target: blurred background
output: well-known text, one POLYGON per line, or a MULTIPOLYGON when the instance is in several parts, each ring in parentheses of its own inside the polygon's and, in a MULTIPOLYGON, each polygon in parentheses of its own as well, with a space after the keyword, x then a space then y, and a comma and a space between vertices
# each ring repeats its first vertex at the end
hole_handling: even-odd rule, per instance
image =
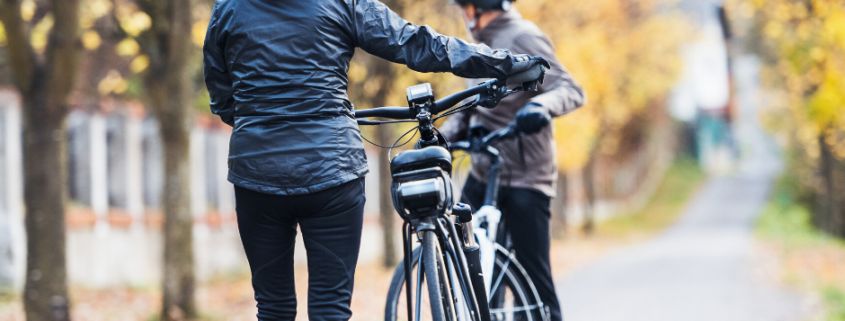
MULTIPOLYGON (((566 320, 845 320, 845 4, 840 0, 518 0, 514 7, 527 19, 535 22, 553 41, 557 56, 587 91, 589 104, 554 121, 560 178, 552 209, 552 264, 566 320)), ((1 0, 0 5, 0 320, 253 320, 256 312, 246 259, 238 236, 232 185, 226 181, 229 128, 208 110, 209 97, 202 80, 201 49, 213 0, 1 0)), ((399 224, 388 196, 387 151, 368 144, 367 202, 362 248, 352 309, 356 320, 379 320, 393 268, 401 258, 399 224)), ((465 81, 449 74, 420 74, 361 52, 356 53, 349 71, 349 95, 357 109, 404 104, 405 87, 429 81, 439 98, 461 89, 465 81)), ((468 39, 458 8, 447 0, 384 0, 389 7, 411 22, 429 25, 442 34, 468 39)), ((398 125, 361 128, 364 138, 387 146, 409 129, 398 125)), ((297 282, 301 319, 305 319, 307 273, 302 241, 297 250, 297 282)), ((468 160, 456 165, 459 184, 467 172, 468 160)))

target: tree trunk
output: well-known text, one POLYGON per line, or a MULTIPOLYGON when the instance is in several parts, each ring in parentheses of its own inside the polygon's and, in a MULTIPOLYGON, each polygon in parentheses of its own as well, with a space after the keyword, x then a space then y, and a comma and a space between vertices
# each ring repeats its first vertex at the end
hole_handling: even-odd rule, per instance
POLYGON ((26 227, 27 249, 26 279, 23 298, 27 320, 70 320, 67 280, 65 246, 65 218, 64 207, 66 196, 66 140, 64 124, 65 112, 52 113, 50 107, 45 105, 43 100, 35 97, 44 97, 44 93, 38 91, 24 98, 24 137, 25 185, 24 199, 26 208, 25 223, 26 227))
MULTIPOLYGON (((394 226, 394 221, 397 214, 392 202, 391 190, 392 179, 388 155, 388 149, 381 149, 379 154, 380 159, 379 164, 379 200, 380 223, 383 231, 384 253, 383 262, 384 266, 389 268, 394 266, 398 260, 396 256, 396 234, 394 226)), ((376 130, 379 141, 383 144, 395 140, 393 127, 386 124, 378 126, 376 130)))
POLYGON ((164 228, 163 298, 161 314, 161 321, 195 319, 198 314, 195 302, 194 258, 192 249, 193 231, 193 221, 190 209, 190 169, 189 164, 190 132, 193 121, 192 110, 194 90, 193 71, 190 61, 196 51, 190 37, 192 28, 192 0, 150 0, 138 3, 151 18, 151 26, 142 39, 142 48, 149 57, 151 63, 145 75, 145 83, 150 104, 159 123, 164 150, 165 175, 162 208, 165 217, 164 228))
POLYGON ((821 230, 829 233, 830 221, 834 207, 834 203, 832 191, 833 189, 833 171, 832 167, 833 157, 829 148, 824 140, 824 136, 820 135, 818 140, 820 151, 818 174, 820 185, 817 190, 816 203, 813 216, 813 222, 816 227, 821 230))
POLYGON ((66 265, 64 204, 66 198, 67 178, 65 121, 68 111, 68 98, 72 90, 78 67, 78 60, 81 49, 79 42, 79 0, 53 0, 49 5, 54 17, 54 23, 48 37, 49 41, 43 55, 36 54, 31 45, 29 28, 21 17, 20 3, 15 0, 0 0, 0 19, 6 31, 9 57, 15 76, 16 85, 24 99, 24 200, 26 208, 25 222, 27 235, 27 268, 23 299, 26 318, 31 321, 70 320, 66 265))
MULTIPOLYGON (((181 115, 170 119, 164 117, 159 119, 161 135, 163 143, 164 171, 165 176, 162 201, 165 218, 163 229, 164 237, 163 295, 162 320, 179 320, 196 317, 194 262, 192 247, 193 233, 193 220, 190 208, 190 166, 189 162, 190 140, 190 127, 186 121, 187 115, 181 115)), ((172 106, 177 109, 187 109, 183 106, 172 106)))
MULTIPOLYGON (((383 231, 384 256, 383 261, 384 266, 390 268, 397 264, 398 259, 396 255, 396 231, 394 224, 397 214, 392 202, 391 191, 392 177, 390 171, 389 149, 381 149, 379 167, 379 206, 380 224, 383 231)), ((395 74, 391 62, 377 57, 372 57, 368 67, 372 79, 380 83, 379 89, 370 100, 372 107, 380 107, 388 105, 387 99, 391 91, 391 82, 395 74)), ((379 144, 391 145, 398 138, 394 126, 385 124, 375 128, 379 144)), ((401 0, 381 0, 385 5, 401 15, 403 10, 403 4, 401 0)))
POLYGON ((559 170, 558 177, 556 196, 552 201, 553 206, 552 209, 552 219, 551 221, 552 237, 557 238, 562 238, 566 236, 568 226, 567 225, 567 220, 566 213, 567 215, 568 195, 567 176, 565 172, 559 170))
MULTIPOLYGON (((381 148, 379 155, 379 215, 380 223, 383 233, 383 265, 388 268, 394 266, 398 260, 396 256, 396 233, 394 225, 396 215, 391 196, 391 187, 392 179, 390 168, 389 149, 381 148)), ((369 64, 372 79, 380 83, 379 88, 376 93, 370 100, 372 107, 380 107, 386 105, 386 100, 390 92, 389 80, 392 79, 393 73, 390 62, 373 56, 369 64)), ((375 126, 377 142, 383 145, 391 145, 396 140, 394 127, 385 123, 384 125, 375 126)))
POLYGON ((592 234, 595 227, 595 213, 596 197, 595 184, 596 158, 599 151, 593 151, 588 162, 587 167, 585 165, 583 179, 586 199, 585 214, 585 220, 582 227, 583 232, 587 234, 592 234))
POLYGON ((823 193, 819 198, 822 202, 815 215, 819 216, 819 228, 830 235, 841 237, 845 237, 845 162, 837 158, 822 136, 819 142, 821 150, 821 173, 824 184, 823 193))

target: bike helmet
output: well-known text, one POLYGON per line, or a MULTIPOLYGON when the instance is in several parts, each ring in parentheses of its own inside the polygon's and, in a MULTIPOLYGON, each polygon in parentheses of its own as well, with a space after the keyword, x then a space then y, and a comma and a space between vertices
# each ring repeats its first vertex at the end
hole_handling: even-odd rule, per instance
POLYGON ((517 0, 452 0, 456 3, 463 6, 464 5, 471 4, 479 9, 484 10, 502 10, 506 11, 510 10, 512 2, 517 0))

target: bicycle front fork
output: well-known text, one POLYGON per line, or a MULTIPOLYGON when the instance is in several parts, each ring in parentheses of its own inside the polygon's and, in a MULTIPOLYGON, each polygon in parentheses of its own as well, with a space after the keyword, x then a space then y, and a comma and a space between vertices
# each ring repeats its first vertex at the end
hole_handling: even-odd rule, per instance
POLYGON ((471 211, 467 205, 463 204, 459 204, 455 209, 459 211, 470 211, 467 219, 466 213, 455 213, 458 217, 460 222, 459 227, 460 229, 462 250, 466 260, 470 279, 478 304, 482 321, 488 321, 491 319, 488 303, 489 302, 480 260, 480 248, 476 241, 471 219, 471 211))

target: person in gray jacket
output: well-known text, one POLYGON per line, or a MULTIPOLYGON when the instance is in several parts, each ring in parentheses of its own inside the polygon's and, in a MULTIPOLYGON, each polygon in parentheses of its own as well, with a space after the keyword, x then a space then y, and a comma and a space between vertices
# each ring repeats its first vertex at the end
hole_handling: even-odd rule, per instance
MULTIPOLYGON (((464 139, 469 128, 480 126, 491 131, 505 127, 514 122, 518 131, 524 134, 520 139, 503 141, 496 146, 504 158, 499 197, 499 206, 507 222, 505 226, 511 237, 516 255, 527 271, 537 288, 543 302, 550 309, 552 321, 561 321, 562 317, 551 274, 549 253, 550 249, 550 199, 555 196, 557 175, 556 152, 552 126, 548 126, 552 118, 567 114, 585 104, 586 98, 584 91, 556 58, 552 44, 534 23, 523 19, 508 0, 455 0, 461 7, 467 26, 475 40, 492 47, 509 49, 514 53, 541 56, 547 59, 551 67, 538 91, 513 94, 500 102, 496 108, 490 109, 479 108, 452 116, 439 128, 447 140, 454 141, 464 139)), ((464 188, 465 200, 475 209, 483 203, 489 160, 483 157, 472 158, 472 169, 464 188)), ((479 80, 469 80, 470 85, 477 84, 479 80)))
POLYGON ((365 197, 363 178, 368 169, 359 129, 354 117, 354 108, 347 95, 349 64, 356 47, 377 56, 421 72, 451 72, 459 76, 504 78, 532 67, 524 59, 539 60, 441 35, 426 26, 418 26, 404 20, 377 0, 216 0, 209 24, 203 49, 203 69, 212 111, 233 128, 230 142, 228 179, 235 185, 236 207, 239 231, 250 267, 260 320, 294 320, 297 312, 293 270, 293 252, 297 225, 301 231, 307 252, 309 273, 308 314, 310 320, 347 320, 352 315, 349 306, 360 245, 365 197))

